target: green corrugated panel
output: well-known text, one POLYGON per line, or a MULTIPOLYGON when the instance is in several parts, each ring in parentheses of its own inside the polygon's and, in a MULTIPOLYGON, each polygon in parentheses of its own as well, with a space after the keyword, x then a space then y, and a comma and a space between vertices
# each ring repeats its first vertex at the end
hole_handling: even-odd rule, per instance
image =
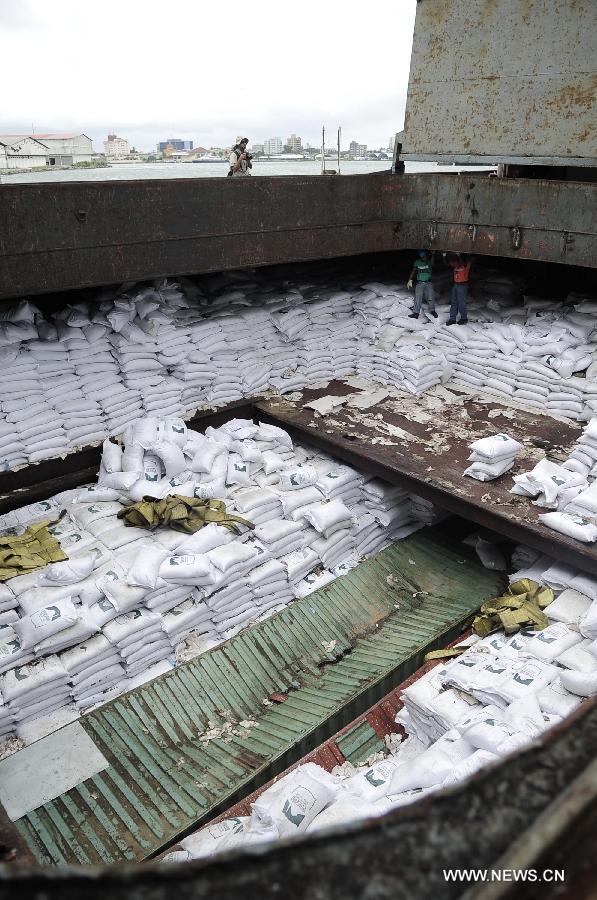
POLYGON ((384 741, 379 737, 371 726, 368 721, 363 721, 336 740, 336 744, 346 760, 356 765, 363 763, 373 754, 385 749, 384 741))
MULTIPOLYGON (((419 536, 394 545, 336 581, 222 645, 81 719, 82 724, 111 764, 105 771, 23 817, 17 825, 39 861, 51 864, 142 859, 155 854, 241 798, 339 730, 416 669, 427 650, 456 637, 464 620, 487 598, 501 591, 501 578, 419 536), (229 735, 224 725, 250 719, 258 724, 229 735), (263 703, 274 692, 288 692, 287 702, 268 706, 263 703), (215 726, 223 731, 208 741, 201 740, 206 730, 215 726)), ((346 754, 358 761, 378 749, 379 739, 364 729, 344 738, 346 754)))

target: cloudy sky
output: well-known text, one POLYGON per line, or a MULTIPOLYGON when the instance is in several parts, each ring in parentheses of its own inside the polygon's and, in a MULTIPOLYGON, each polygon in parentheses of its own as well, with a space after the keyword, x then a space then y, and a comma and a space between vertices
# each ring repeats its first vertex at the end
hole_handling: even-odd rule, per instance
POLYGON ((81 131, 92 137, 98 151, 109 130, 129 139, 138 149, 154 149, 156 141, 176 136, 193 140, 196 146, 229 146, 240 132, 255 142, 293 132, 318 146, 323 123, 333 135, 339 123, 343 129, 343 147, 353 139, 373 147, 386 146, 390 135, 402 129, 416 0, 378 0, 374 3, 266 0, 238 3, 192 0, 104 0, 100 3, 63 0, 0 0, 0 53, 3 87, 0 109, 0 133, 64 131, 81 131))

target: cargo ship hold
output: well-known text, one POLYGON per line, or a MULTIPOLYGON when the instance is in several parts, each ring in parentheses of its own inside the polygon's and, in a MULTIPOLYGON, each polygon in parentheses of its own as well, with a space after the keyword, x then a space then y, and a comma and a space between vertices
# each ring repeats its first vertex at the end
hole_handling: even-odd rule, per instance
POLYGON ((420 0, 417 10, 404 132, 397 135, 391 171, 377 174, 0 185, 0 290, 0 547, 0 898, 188 898, 537 897, 536 885, 490 876, 471 886, 446 871, 538 872, 542 897, 585 897, 596 890, 592 838, 597 812, 597 503, 593 481, 597 467, 597 162, 594 115, 597 9, 591 1, 420 0), (472 256, 468 321, 448 328, 453 277, 445 253, 472 256), (421 247, 432 252, 437 317, 426 304, 413 320, 409 271, 421 247), (405 174, 408 160, 454 163, 455 173, 405 174))

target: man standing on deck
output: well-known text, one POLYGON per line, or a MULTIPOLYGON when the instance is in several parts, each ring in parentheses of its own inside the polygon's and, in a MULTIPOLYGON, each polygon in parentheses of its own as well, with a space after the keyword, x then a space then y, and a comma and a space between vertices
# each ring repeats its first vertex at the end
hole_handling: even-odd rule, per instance
POLYGON ((229 156, 230 169, 228 173, 229 176, 251 176, 250 168, 252 168, 251 155, 245 152, 249 141, 248 138, 243 138, 240 142, 234 146, 229 156))
POLYGON ((467 323, 467 307, 469 274, 474 257, 472 256, 465 260, 461 254, 455 254, 447 258, 444 252, 444 258, 449 266, 453 267, 454 273, 454 282, 449 320, 446 323, 447 327, 456 324, 463 325, 467 323), (460 316, 459 320, 456 319, 457 315, 460 316))
POLYGON ((435 299, 433 285, 431 280, 433 268, 431 254, 426 250, 420 250, 418 256, 413 265, 407 284, 407 288, 411 291, 413 284, 413 279, 416 274, 415 300, 413 311, 408 317, 418 319, 422 304, 426 300, 429 306, 429 312, 434 318, 438 318, 435 309, 435 299))

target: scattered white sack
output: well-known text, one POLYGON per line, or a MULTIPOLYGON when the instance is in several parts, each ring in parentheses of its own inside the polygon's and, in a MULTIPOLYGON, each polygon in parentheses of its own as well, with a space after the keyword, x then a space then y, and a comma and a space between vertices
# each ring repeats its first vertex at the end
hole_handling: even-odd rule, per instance
POLYGON ((593 640, 597 640, 597 601, 593 600, 591 603, 584 616, 580 621, 580 631, 582 635, 593 640))
POLYGON ((597 693, 597 669, 589 673, 570 670, 563 670, 560 676, 563 687, 571 693, 581 697, 591 697, 597 693))
POLYGON ((477 440, 470 445, 470 448, 473 452, 475 461, 480 461, 495 462, 504 458, 509 458, 513 459, 522 448, 522 444, 505 434, 501 433, 477 440))
POLYGON ((346 790, 340 792, 336 800, 329 806, 316 816, 308 827, 307 832, 317 832, 325 828, 348 824, 364 819, 380 816, 380 810, 376 805, 360 796, 351 793, 346 790))
POLYGON ((214 568, 210 560, 206 554, 192 554, 186 553, 167 556, 160 565, 159 572, 159 577, 170 582, 181 583, 193 585, 214 584, 216 579, 214 568))
POLYGON ((99 556, 99 551, 91 551, 72 556, 67 560, 46 566, 39 575, 39 585, 71 585, 81 581, 88 577, 94 569, 99 556))
POLYGON ((70 627, 76 623, 79 617, 79 611, 74 605, 70 598, 65 598, 38 610, 18 620, 12 626, 21 641, 21 649, 25 650, 35 646, 53 635, 70 627))
POLYGON ((306 464, 306 465, 289 468, 279 472, 279 485, 281 490, 286 491, 296 490, 315 485, 319 477, 317 471, 312 465, 306 464))
POLYGON ((392 776, 388 794, 398 794, 410 789, 431 787, 435 785, 442 784, 454 769, 455 765, 470 756, 474 752, 471 743, 461 738, 453 741, 441 739, 413 760, 404 763, 398 766, 392 776))
POLYGON ((560 666, 582 672, 593 672, 597 667, 597 659, 593 653, 593 643, 589 638, 584 640, 563 652, 556 657, 555 662, 560 666))
POLYGON ((456 764, 451 773, 447 776, 442 785, 444 787, 458 784, 467 779, 477 772, 500 759, 499 755, 483 749, 476 749, 470 756, 456 764))
POLYGON ((487 463, 479 461, 474 462, 464 471, 464 475, 483 482, 493 480, 511 469, 513 462, 513 458, 508 458, 491 463, 487 463))
POLYGON ((588 598, 572 588, 567 588, 555 599, 543 609, 546 615, 551 620, 568 624, 574 623, 579 624, 584 617, 588 614, 591 606, 591 602, 588 598))
POLYGON ((565 717, 575 709, 581 702, 580 698, 565 688, 559 676, 549 684, 536 693, 536 697, 542 711, 549 714, 555 714, 565 717))
POLYGON ((551 663, 558 655, 581 641, 583 637, 576 631, 570 630, 567 625, 561 622, 555 622, 547 627, 529 635, 526 645, 526 651, 541 660, 551 663))
POLYGON ((320 767, 311 762, 298 767, 282 778, 265 791, 253 804, 253 812, 265 825, 275 825, 281 838, 305 832, 313 820, 321 811, 335 800, 338 790, 338 780, 320 767))
POLYGON ((568 586, 574 590, 587 597, 592 601, 597 600, 597 578, 593 578, 582 573, 578 573, 570 582, 568 586))
POLYGON ((352 514, 342 500, 336 499, 328 502, 319 502, 309 506, 305 513, 305 517, 310 524, 327 539, 333 535, 337 531, 350 527, 352 523, 352 514))
POLYGON ((224 839, 230 834, 241 835, 246 831, 250 820, 249 816, 242 817, 232 817, 205 827, 185 838, 180 841, 181 846, 190 854, 190 858, 195 859, 209 857, 221 851, 221 845, 224 839))
POLYGON ((520 728, 507 722, 505 715, 505 711, 490 705, 474 711, 458 725, 458 730, 465 739, 477 750, 483 750, 498 755, 504 755, 504 751, 499 749, 508 742, 508 747, 514 739, 518 739, 521 747, 529 741, 520 728))
POLYGON ((194 858, 189 851, 185 850, 173 851, 167 854, 157 861, 162 865, 166 864, 178 864, 191 861, 194 858))
POLYGON ((127 584, 131 586, 136 586, 151 589, 155 588, 161 565, 168 555, 168 551, 161 546, 155 544, 142 547, 136 556, 127 574, 126 579, 127 584))
POLYGON ((551 512, 538 516, 539 520, 548 527, 558 532, 585 543, 591 543, 597 541, 597 527, 589 521, 581 517, 568 515, 561 512, 551 512))
POLYGON ((102 465, 106 473, 110 474, 122 471, 122 447, 111 439, 106 439, 102 446, 102 465))
POLYGON ((400 762, 390 757, 385 759, 375 763, 364 771, 352 776, 345 784, 347 790, 352 794, 370 803, 376 802, 381 796, 387 796, 390 792, 390 785, 392 777, 400 762))

